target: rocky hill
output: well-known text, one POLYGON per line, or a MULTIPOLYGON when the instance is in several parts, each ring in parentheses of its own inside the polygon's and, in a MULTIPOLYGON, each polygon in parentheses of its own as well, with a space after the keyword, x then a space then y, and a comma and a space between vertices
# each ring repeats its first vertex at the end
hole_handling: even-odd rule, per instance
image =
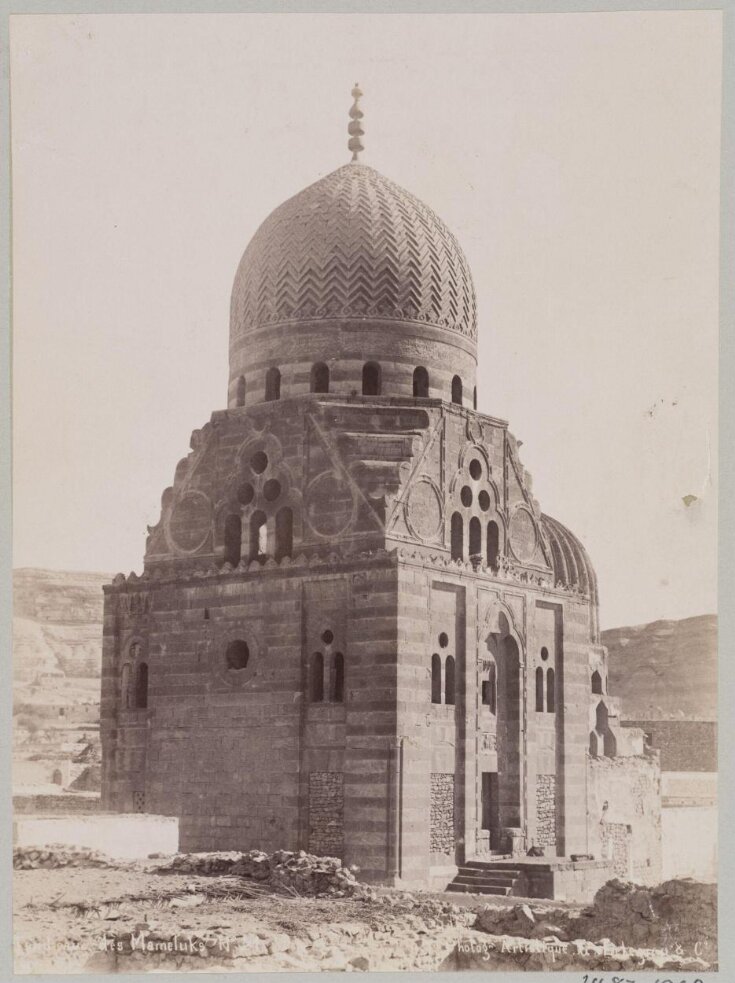
POLYGON ((41 676, 94 677, 100 674, 102 636, 103 585, 112 579, 108 574, 67 572, 25 568, 13 572, 13 624, 14 678, 18 681, 29 681, 41 676))
POLYGON ((631 720, 654 719, 678 719, 715 720, 717 715, 717 619, 715 615, 705 615, 679 620, 657 621, 649 624, 611 629, 602 633, 602 641, 609 651, 609 691, 622 699, 623 718, 631 720))

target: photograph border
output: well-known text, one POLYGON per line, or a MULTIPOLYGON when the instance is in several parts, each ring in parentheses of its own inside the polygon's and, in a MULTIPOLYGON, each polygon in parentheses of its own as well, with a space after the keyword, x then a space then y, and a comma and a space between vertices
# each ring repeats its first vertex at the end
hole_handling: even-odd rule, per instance
MULTIPOLYGON (((732 559, 735 535, 735 402, 733 391, 735 372, 735 240, 733 232, 735 189, 735 46, 733 24, 735 0, 715 2, 585 2, 581 0, 552 0, 548 2, 472 0, 434 2, 397 0, 330 0, 299 2, 216 0, 140 0, 87 0, 70 4, 67 0, 0 0, 0 40, 3 70, 0 79, 0 142, 5 151, 0 155, 0 228, 1 232, 0 303, 7 316, 0 331, 0 645, 6 684, 0 711, 1 745, 10 750, 12 726, 12 461, 11 457, 12 421, 12 284, 11 245, 12 217, 10 139, 12 81, 9 77, 9 43, 11 18, 28 14, 170 14, 267 13, 306 16, 313 14, 408 13, 423 17, 438 13, 517 14, 653 11, 720 10, 723 15, 723 68, 720 241, 719 446, 720 451, 718 601, 719 653, 735 651, 735 564, 732 559)), ((735 906, 735 848, 729 838, 729 812, 733 805, 732 774, 727 771, 735 726, 728 712, 735 701, 735 686, 720 657, 718 664, 719 864, 719 972, 705 975, 707 980, 730 979, 735 968, 735 938, 728 916, 735 906)), ((29 979, 12 974, 11 860, 12 827, 11 755, 0 754, 0 843, 5 881, 0 892, 0 979, 29 979)), ((493 980, 503 981, 543 975, 492 972, 493 980)), ((451 980, 455 973, 413 973, 412 977, 451 980)), ((581 973, 554 973, 553 979, 582 981, 581 973)), ((312 979, 314 974, 278 973, 278 979, 312 979)), ((107 975, 86 974, 77 978, 91 981, 110 979, 107 975)), ((197 978, 227 980, 227 975, 197 973, 197 978)), ((636 982, 655 978, 655 973, 636 974, 636 982)), ((380 974, 380 979, 401 979, 404 974, 380 974)), ((125 975, 125 979, 147 979, 147 975, 125 975)), ((40 975, 32 978, 42 981, 59 977, 40 975)), ((695 974, 687 973, 680 977, 692 981, 695 974)))

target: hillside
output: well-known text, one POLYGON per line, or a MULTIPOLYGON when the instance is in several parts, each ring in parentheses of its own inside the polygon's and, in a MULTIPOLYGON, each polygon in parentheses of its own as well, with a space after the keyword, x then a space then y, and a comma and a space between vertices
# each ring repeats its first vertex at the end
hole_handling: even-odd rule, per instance
POLYGON ((611 694, 621 698, 624 719, 665 719, 682 718, 715 721, 717 713, 717 619, 715 615, 704 615, 680 620, 657 621, 649 624, 611 629, 602 633, 602 642, 609 650, 609 689, 611 694))
POLYGON ((102 585, 112 580, 108 574, 67 572, 22 568, 13 572, 13 622, 14 678, 18 681, 30 681, 40 676, 61 673, 67 678, 99 676, 101 660, 103 594, 102 585))

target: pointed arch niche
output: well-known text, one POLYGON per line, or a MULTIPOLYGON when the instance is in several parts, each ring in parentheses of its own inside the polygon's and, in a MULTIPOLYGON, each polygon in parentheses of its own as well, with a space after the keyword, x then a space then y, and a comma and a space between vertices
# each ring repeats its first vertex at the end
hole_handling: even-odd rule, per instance
MULTIPOLYGON (((510 614, 498 603, 492 605, 485 620, 484 644, 496 667, 496 714, 497 724, 496 737, 498 761, 498 813, 499 827, 521 827, 524 819, 522 797, 523 776, 522 707, 523 694, 521 644, 512 626, 510 614)), ((492 840, 496 842, 500 835, 499 829, 490 831, 492 840)))

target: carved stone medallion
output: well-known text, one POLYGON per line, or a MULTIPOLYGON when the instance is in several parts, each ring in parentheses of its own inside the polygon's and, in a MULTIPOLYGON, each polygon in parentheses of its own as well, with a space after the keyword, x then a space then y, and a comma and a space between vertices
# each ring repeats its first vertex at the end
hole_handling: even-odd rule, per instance
POLYGON ((333 472, 324 472, 313 480, 306 490, 305 497, 305 514, 309 524, 314 532, 321 536, 329 538, 337 537, 348 529, 354 518, 355 506, 352 489, 347 481, 333 472))
POLYGON ((420 478, 409 492, 406 509, 406 519, 410 530, 415 537, 423 541, 436 540, 441 526, 442 518, 442 510, 440 496, 433 484, 428 478, 420 478))
POLYGON ((510 524, 510 543, 513 553, 520 562, 529 562, 536 551, 537 541, 537 534, 535 525, 527 509, 520 508, 513 514, 510 524))
POLYGON ((198 491, 189 491, 184 494, 175 505, 169 518, 168 527, 169 540, 174 548, 181 552, 190 553, 200 549, 206 542, 211 530, 211 519, 212 511, 211 504, 207 496, 198 491))

